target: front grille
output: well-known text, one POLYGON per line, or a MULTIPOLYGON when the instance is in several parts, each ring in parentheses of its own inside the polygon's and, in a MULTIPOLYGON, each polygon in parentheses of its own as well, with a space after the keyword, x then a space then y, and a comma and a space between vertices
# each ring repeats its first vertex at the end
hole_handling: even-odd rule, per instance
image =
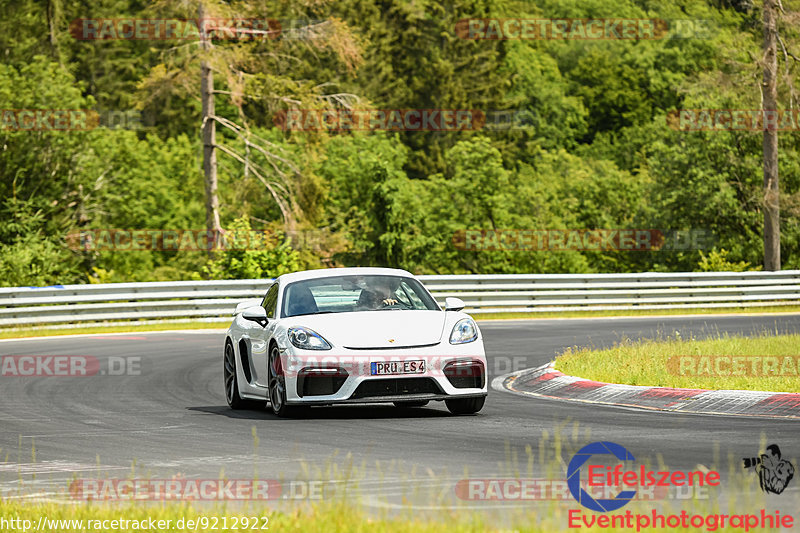
POLYGON ((297 374, 297 392, 300 397, 329 395, 337 393, 343 385, 348 377, 348 373, 344 370, 340 368, 331 369, 327 372, 321 372, 320 369, 304 368, 297 374))
POLYGON ((425 348, 434 347, 440 344, 440 342, 436 342, 431 344, 414 345, 402 346, 387 346, 365 347, 359 347, 345 346, 344 348, 351 350, 389 350, 406 349, 410 349, 425 348))
POLYGON ((454 361, 447 364, 444 368, 443 373, 454 388, 483 388, 485 374, 483 364, 479 361, 454 361))
POLYGON ((410 394, 443 394, 443 392, 433 379, 427 378, 406 378, 376 379, 363 381, 357 388, 351 397, 352 399, 379 397, 384 396, 394 396, 410 394))

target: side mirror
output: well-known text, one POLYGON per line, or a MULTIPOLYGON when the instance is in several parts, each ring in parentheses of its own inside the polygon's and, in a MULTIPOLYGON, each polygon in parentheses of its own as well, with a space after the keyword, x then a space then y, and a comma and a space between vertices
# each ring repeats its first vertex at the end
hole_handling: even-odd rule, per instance
POLYGON ((262 299, 249 299, 241 302, 237 305, 233 315, 236 315, 242 312, 246 309, 251 307, 260 306, 262 299))
POLYGON ((242 317, 243 319, 255 322, 264 327, 268 324, 268 320, 266 310, 259 305, 258 306, 248 307, 242 311, 242 317))
POLYGON ((465 303, 461 299, 454 297, 447 297, 445 300, 445 311, 459 311, 465 308, 465 303))

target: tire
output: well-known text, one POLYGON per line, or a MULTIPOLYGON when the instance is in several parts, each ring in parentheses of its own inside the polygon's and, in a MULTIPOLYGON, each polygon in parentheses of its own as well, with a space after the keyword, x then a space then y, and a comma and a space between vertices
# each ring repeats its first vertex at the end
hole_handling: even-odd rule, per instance
POLYGON ((268 364, 268 398, 274 414, 279 417, 286 418, 297 416, 303 410, 295 406, 288 406, 286 403, 286 390, 285 377, 282 366, 279 349, 274 343, 270 349, 268 364))
POLYGON ((397 401, 393 402, 394 406, 400 408, 417 408, 426 406, 430 402, 426 400, 421 400, 419 401, 397 401))
POLYGON ((459 399, 453 399, 445 400, 445 404, 450 412, 455 415, 472 414, 476 413, 481 410, 485 402, 485 396, 483 397, 478 397, 459 399))
POLYGON ((235 352, 233 346, 230 342, 226 342, 224 351, 223 362, 223 372, 225 392, 227 402, 230 407, 235 410, 245 409, 254 407, 252 402, 242 399, 239 394, 238 383, 238 378, 236 370, 235 352))

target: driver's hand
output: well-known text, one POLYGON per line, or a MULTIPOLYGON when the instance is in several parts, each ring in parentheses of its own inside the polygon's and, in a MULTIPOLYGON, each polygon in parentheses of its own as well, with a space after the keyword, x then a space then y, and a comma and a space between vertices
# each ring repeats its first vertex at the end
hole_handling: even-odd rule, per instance
POLYGON ((389 298, 385 299, 382 302, 384 306, 396 305, 398 302, 397 300, 389 298))

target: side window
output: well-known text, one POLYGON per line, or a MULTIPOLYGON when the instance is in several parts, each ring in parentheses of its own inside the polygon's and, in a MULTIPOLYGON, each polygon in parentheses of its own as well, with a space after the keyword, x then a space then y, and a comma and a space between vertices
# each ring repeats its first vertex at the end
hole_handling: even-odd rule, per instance
POLYGON ((277 283, 274 283, 267 292, 264 299, 262 303, 262 307, 265 307, 267 318, 274 318, 276 309, 278 291, 278 287, 277 283))
POLYGON ((411 308, 416 309, 427 309, 424 303, 419 297, 419 296, 412 287, 408 285, 404 280, 398 289, 398 293, 404 294, 406 298, 398 298, 402 300, 408 299, 410 301, 404 303, 408 303, 411 308))

